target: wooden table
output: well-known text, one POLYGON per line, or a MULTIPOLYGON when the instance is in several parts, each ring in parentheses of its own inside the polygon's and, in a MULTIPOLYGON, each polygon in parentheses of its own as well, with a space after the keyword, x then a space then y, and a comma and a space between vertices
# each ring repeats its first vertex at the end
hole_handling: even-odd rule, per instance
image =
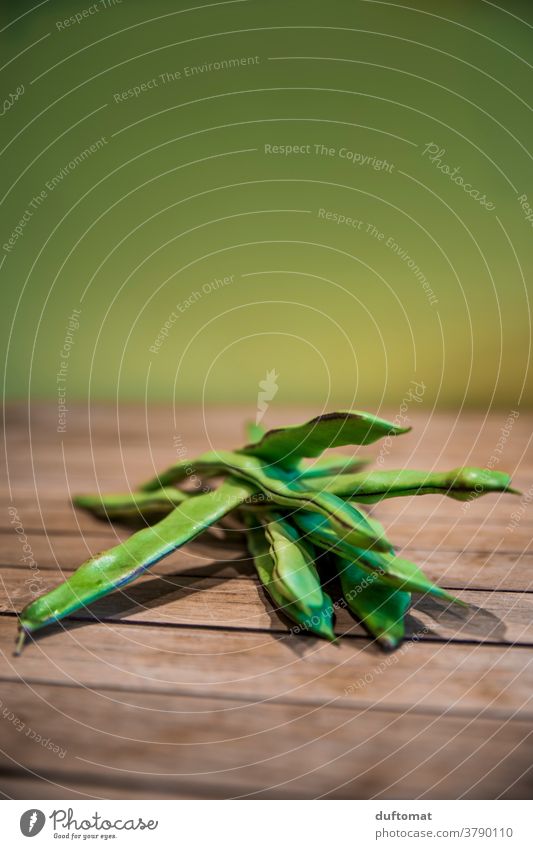
MULTIPOLYGON (((336 645, 288 633, 287 623, 272 610, 256 580, 239 537, 226 542, 202 538, 160 564, 139 582, 29 643, 21 658, 12 657, 17 612, 31 597, 51 587, 88 557, 128 534, 72 509, 68 499, 73 492, 123 491, 176 459, 178 447, 191 458, 210 444, 227 448, 241 441, 241 423, 250 410, 150 409, 110 405, 70 408, 64 433, 57 433, 57 409, 43 405, 9 407, 7 421, 8 478, 2 494, 1 533, 1 790, 5 796, 19 798, 316 798, 529 798, 533 787, 531 732, 533 681, 533 552, 531 540, 533 489, 526 498, 491 496, 466 504, 435 496, 389 501, 376 510, 394 540, 436 580, 470 603, 469 610, 451 609, 429 598, 415 600, 408 630, 418 636, 393 654, 383 654, 349 615, 340 611, 336 626, 343 639, 336 645)), ((505 426, 508 414, 428 414, 411 410, 414 432, 393 442, 383 465, 444 468, 467 464, 490 465, 514 472, 517 485, 527 492, 533 481, 530 443, 533 418, 524 413, 505 426)), ((314 411, 298 409, 272 412, 270 424, 304 420, 314 411)), ((378 454, 379 444, 364 451, 378 454)))

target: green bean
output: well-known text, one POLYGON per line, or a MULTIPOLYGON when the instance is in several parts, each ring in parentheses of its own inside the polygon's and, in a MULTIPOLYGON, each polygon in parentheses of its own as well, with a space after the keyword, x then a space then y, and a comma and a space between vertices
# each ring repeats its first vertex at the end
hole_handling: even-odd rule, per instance
POLYGON ((445 495, 457 500, 470 500, 491 492, 506 492, 517 494, 518 490, 512 489, 510 476, 503 472, 472 467, 464 467, 445 472, 430 472, 411 470, 375 471, 363 474, 341 475, 334 477, 324 477, 317 480, 306 481, 306 486, 311 489, 325 490, 341 497, 351 499, 363 503, 373 503, 393 497, 429 494, 438 494, 445 495))
POLYGON ((245 426, 245 431, 246 437, 249 443, 254 443, 259 441, 264 435, 266 431, 261 425, 254 422, 247 422, 245 426))
MULTIPOLYGON (((106 519, 123 524, 134 525, 141 520, 143 524, 153 524, 166 516, 178 505, 188 498, 197 496, 196 492, 189 493, 170 487, 164 489, 147 492, 134 492, 109 495, 79 495, 73 497, 73 504, 86 510, 99 519, 106 519)), ((242 503, 242 509, 247 511, 262 512, 275 506, 275 502, 267 495, 259 491, 254 493, 242 503)))
POLYGON ((217 452, 209 452, 196 458, 192 461, 188 460, 179 461, 155 477, 140 485, 139 490, 142 492, 150 492, 166 488, 190 479, 193 476, 201 476, 206 479, 220 475, 225 473, 224 465, 219 461, 217 452))
POLYGON ((148 523, 152 520, 158 520, 168 514, 177 506, 185 501, 191 495, 175 488, 167 488, 148 493, 134 492, 123 494, 95 495, 81 495, 73 497, 73 502, 76 506, 87 510, 99 518, 104 518, 121 522, 142 519, 148 523))
MULTIPOLYGON (((362 474, 332 474, 341 472, 348 462, 362 462, 355 458, 341 457, 325 458, 309 469, 301 469, 297 475, 287 475, 286 479, 312 491, 325 491, 362 503, 373 503, 394 497, 430 494, 441 494, 459 500, 470 500, 491 492, 504 492, 516 494, 520 491, 511 487, 511 477, 506 473, 472 467, 459 468, 448 472, 430 473, 422 471, 406 470, 379 471, 362 474)), ((97 516, 123 521, 140 516, 146 520, 166 515, 176 504, 181 503, 187 494, 173 488, 169 488, 123 495, 95 496, 79 496, 73 500, 75 504, 90 510, 97 516)), ((217 462, 202 460, 201 465, 211 475, 221 473, 225 468, 217 462)), ((266 498, 263 506, 269 506, 266 498)))
POLYGON ((197 536, 209 526, 238 506, 252 494, 253 490, 249 485, 228 480, 216 491, 187 499, 156 525, 137 532, 124 542, 90 559, 79 567, 70 578, 57 587, 26 606, 20 615, 19 626, 21 630, 19 645, 20 651, 26 635, 62 618, 118 588, 124 586, 134 580, 149 567, 173 551, 197 536))
POLYGON ((231 471, 223 461, 221 457, 222 452, 211 451, 201 455, 193 461, 180 461, 174 464, 155 477, 141 484, 139 488, 140 492, 153 492, 173 486, 187 479, 193 473, 207 478, 231 473, 231 471))
POLYGON ((311 553, 304 542, 300 540, 298 533, 289 523, 276 514, 269 514, 268 522, 265 526, 265 533, 270 546, 270 550, 274 563, 274 579, 281 594, 290 602, 297 605, 304 613, 311 616, 314 608, 321 607, 323 595, 319 577, 311 553))
MULTIPOLYGON (((299 479, 332 475, 343 474, 354 471, 363 467, 369 463, 369 459, 340 454, 331 454, 326 457, 317 459, 312 465, 298 463, 296 467, 299 473, 299 479)), ((249 443, 256 443, 265 435, 266 431, 261 425, 252 422, 248 422, 245 427, 245 432, 249 443)))
POLYGON ((356 411, 340 411, 321 415, 301 425, 285 427, 267 431, 261 439, 243 448, 242 453, 258 457, 265 461, 286 469, 294 468, 297 461, 303 457, 314 458, 327 449, 348 445, 367 445, 385 436, 406 433, 410 428, 403 428, 367 413, 356 411))
MULTIPOLYGON (((294 472, 288 472, 275 466, 266 466, 256 457, 244 455, 238 452, 221 451, 206 453, 199 458, 196 468, 205 468, 214 474, 229 474, 252 483, 275 502, 283 507, 302 508, 319 513, 329 519, 335 528, 351 543, 364 547, 387 551, 391 546, 384 536, 377 533, 356 508, 333 494, 325 491, 308 492, 302 484, 295 480, 294 472)), ((176 466, 172 466, 156 478, 143 485, 143 491, 153 491, 161 486, 166 487, 173 483, 176 466)))
POLYGON ((248 547, 253 559, 257 574, 264 588, 276 607, 298 625, 317 635, 332 641, 336 638, 333 629, 333 604, 330 597, 321 590, 321 605, 314 607, 311 615, 302 611, 301 607, 296 604, 291 604, 278 588, 278 581, 274 579, 274 571, 275 563, 271 553, 270 544, 266 537, 265 530, 262 525, 257 525, 253 517, 249 517, 246 530, 246 535, 248 547))
POLYGON ((298 473, 298 480, 303 481, 310 479, 327 477, 348 474, 364 467, 371 461, 367 458, 361 457, 351 457, 348 455, 334 454, 317 460, 311 465, 304 465, 301 463, 296 466, 298 473))
POLYGON ((307 534, 314 545, 337 554, 346 559, 357 564, 366 572, 378 576, 379 580, 391 587, 410 592, 429 593, 444 600, 465 605, 461 601, 431 582, 417 565, 390 552, 374 552, 351 545, 344 539, 339 537, 328 521, 306 511, 298 511, 293 516, 295 523, 307 534))
MULTIPOLYGON (((141 484, 139 488, 140 492, 152 492, 166 489, 182 482, 193 474, 207 479, 231 472, 235 463, 240 464, 248 460, 238 451, 234 452, 212 451, 201 455, 193 461, 180 461, 153 478, 141 484)), ((364 459, 341 457, 325 458, 309 467, 299 464, 290 469, 265 464, 256 457, 249 461, 255 463, 255 467, 262 470, 269 478, 278 478, 284 482, 315 490, 324 489, 335 480, 332 476, 364 466, 368 461, 364 459), (312 480, 308 488, 307 480, 312 480), (320 483, 325 478, 326 484, 320 483)))
POLYGON ((409 592, 388 586, 352 561, 337 556, 335 560, 341 584, 343 595, 350 609, 369 632, 384 648, 394 649, 401 643, 405 634, 404 617, 410 605, 411 596, 409 592))
MULTIPOLYGON (((386 435, 399 435, 411 429, 398 427, 392 423, 363 412, 349 411, 341 411, 319 416, 302 425, 280 428, 266 432, 258 441, 246 446, 235 453, 252 456, 276 465, 277 473, 281 475, 281 470, 292 473, 293 479, 299 460, 304 457, 311 458, 317 457, 323 450, 350 444, 367 445, 386 435)), ((143 492, 162 488, 185 479, 191 474, 191 466, 197 474, 212 475, 220 474, 221 464, 216 462, 216 452, 210 452, 199 457, 192 463, 188 459, 178 462, 165 472, 150 480, 141 486, 143 492)))

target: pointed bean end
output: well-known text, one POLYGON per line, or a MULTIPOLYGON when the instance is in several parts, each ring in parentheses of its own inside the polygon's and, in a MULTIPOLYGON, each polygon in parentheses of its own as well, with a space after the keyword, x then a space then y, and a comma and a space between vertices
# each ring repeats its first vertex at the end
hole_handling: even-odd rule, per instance
POLYGON ((159 478, 155 478, 143 484, 138 488, 140 492, 152 492, 164 487, 164 483, 159 478))
POLYGON ((332 643, 339 643, 339 639, 335 633, 332 626, 328 624, 323 622, 319 627, 314 627, 310 629, 315 635, 323 638, 327 640, 332 643))
POLYGON ((380 646, 384 651, 391 652, 398 648, 402 641, 403 637, 399 637, 395 638, 388 634, 383 634, 376 638, 376 639, 380 646))
POLYGON ((77 507, 87 508, 94 505, 95 500, 93 496, 83 495, 74 495, 72 498, 72 504, 77 507))
POLYGON ((19 633, 15 648, 13 652, 14 656, 21 656, 22 652, 26 638, 29 635, 25 628, 21 627, 19 633))
POLYGON ((379 536, 381 537, 376 537, 372 544, 368 547, 371 549, 379 552, 388 553, 392 552, 393 548, 392 544, 389 542, 385 536, 379 536))

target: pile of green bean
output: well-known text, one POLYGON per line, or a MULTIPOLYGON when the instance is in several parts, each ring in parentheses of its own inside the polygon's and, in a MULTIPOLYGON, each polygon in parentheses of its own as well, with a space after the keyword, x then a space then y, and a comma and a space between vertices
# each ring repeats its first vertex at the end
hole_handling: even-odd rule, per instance
POLYGON ((300 629, 334 641, 334 617, 337 603, 347 607, 382 648, 395 649, 405 636, 405 616, 411 601, 411 593, 428 593, 450 603, 463 603, 430 581, 416 564, 397 556, 380 523, 359 506, 398 496, 435 493, 466 501, 489 492, 513 492, 509 475, 498 471, 464 467, 447 472, 397 471, 361 471, 367 461, 362 457, 339 454, 319 456, 327 449, 350 445, 365 446, 383 437, 400 435, 408 430, 366 413, 351 410, 323 414, 303 424, 265 431, 254 425, 248 428, 249 445, 235 451, 210 451, 192 461, 180 461, 129 495, 77 496, 75 504, 112 521, 142 520, 144 527, 120 544, 91 558, 79 567, 67 581, 26 606, 20 614, 18 652, 27 636, 129 583, 160 560, 234 512, 261 582, 275 607, 300 629), (187 487, 192 467, 204 484, 200 493, 187 487), (342 600, 334 604, 324 587, 340 587, 342 600))

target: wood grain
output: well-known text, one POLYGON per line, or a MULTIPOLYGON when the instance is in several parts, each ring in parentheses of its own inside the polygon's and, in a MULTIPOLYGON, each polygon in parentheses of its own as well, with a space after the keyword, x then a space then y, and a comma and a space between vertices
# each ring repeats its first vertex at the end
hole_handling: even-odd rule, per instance
POLYGON ((489 798, 515 782, 513 797, 527 798, 530 785, 527 779, 529 724, 495 719, 428 715, 378 709, 364 710, 280 703, 248 704, 239 701, 139 693, 132 707, 131 697, 118 690, 90 691, 72 687, 27 686, 17 683, 10 692, 9 708, 25 724, 14 740, 3 733, 0 744, 35 776, 51 777, 62 788, 60 795, 70 794, 70 781, 79 794, 81 784, 87 796, 113 797, 119 785, 128 798, 144 794, 177 798, 236 798, 304 798, 324 796, 332 798, 444 798, 467 793, 473 798, 489 798), (44 730, 57 753, 45 749, 28 730, 44 730))
MULTIPOLYGON (((141 622, 146 624, 191 625, 202 627, 265 630, 286 633, 292 624, 281 613, 277 612, 254 576, 235 577, 216 573, 217 564, 213 561, 209 566, 209 574, 201 577, 202 565, 192 566, 193 576, 182 570, 174 572, 167 566, 164 572, 146 574, 133 585, 110 595, 71 616, 72 621, 94 619, 107 622, 141 622)), ((533 645, 533 593, 477 591, 462 589, 455 594, 470 606, 466 609, 428 597, 415 596, 406 625, 407 636, 420 638, 533 645)), ((17 613, 34 598, 36 592, 44 593, 72 574, 71 570, 48 570, 42 578, 21 582, 20 569, 3 569, 0 590, 0 611, 17 613)), ((325 587, 336 603, 335 633, 346 636, 366 636, 366 632, 345 608, 334 581, 325 587)))
POLYGON ((312 638, 296 638, 290 634, 140 624, 136 623, 77 623, 45 633, 18 660, 12 656, 14 618, 3 616, 0 622, 0 675, 6 681, 23 680, 34 683, 75 683, 92 688, 105 686, 136 692, 152 692, 241 699, 251 703, 265 700, 316 705, 334 703, 338 706, 385 706, 399 710, 442 712, 446 710, 471 715, 482 714, 494 717, 533 717, 533 666, 528 648, 456 643, 411 642, 392 655, 385 655, 367 640, 344 640, 334 646, 312 638))

